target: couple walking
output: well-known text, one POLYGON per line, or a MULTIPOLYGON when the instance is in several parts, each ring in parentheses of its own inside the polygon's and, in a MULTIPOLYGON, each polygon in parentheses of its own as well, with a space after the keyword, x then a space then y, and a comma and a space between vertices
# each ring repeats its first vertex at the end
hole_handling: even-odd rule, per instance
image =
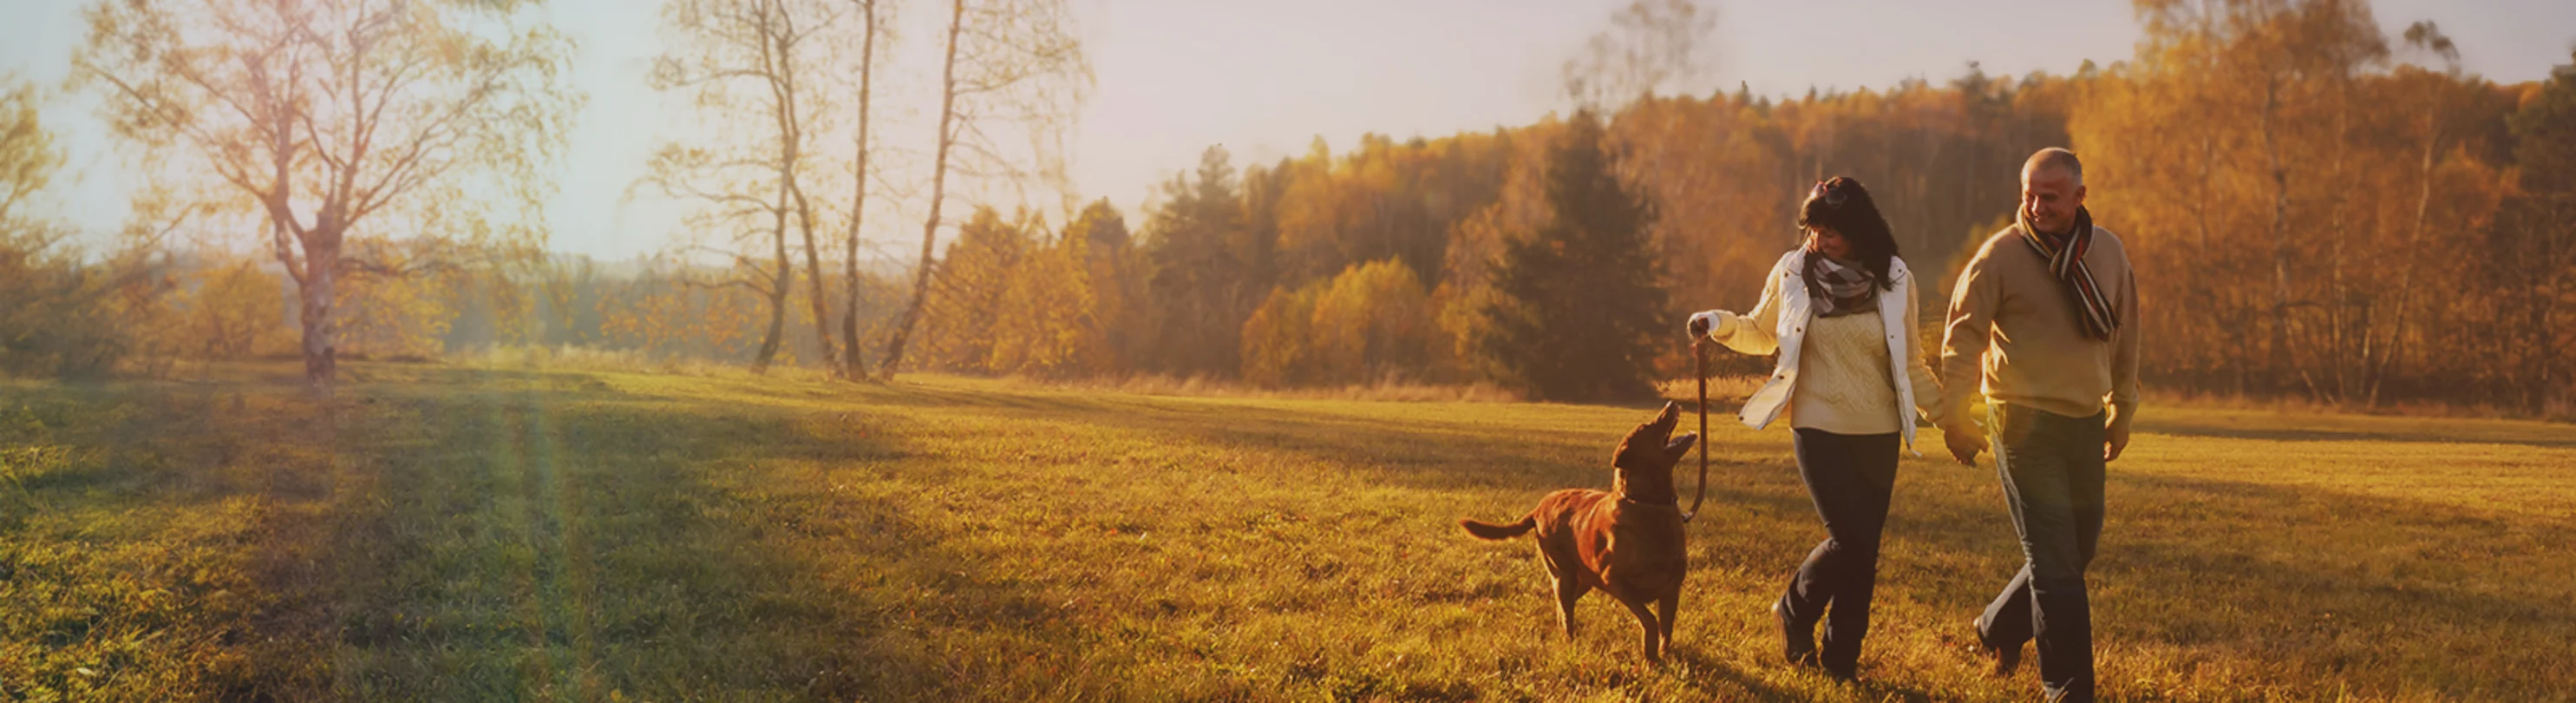
POLYGON ((1801 474, 1829 534, 1808 556, 1773 609, 1789 660, 1853 679, 1869 617, 1878 553, 1901 448, 1913 445, 1916 411, 1939 427, 1953 459, 1973 467, 1976 454, 1993 448, 1997 473, 2027 560, 1974 623, 1979 643, 2000 676, 2016 668, 2025 643, 2036 639, 2040 673, 2048 701, 2093 701, 2090 615, 2084 578, 2103 522, 2105 466, 2125 449, 2137 405, 2138 305, 2130 266, 2119 238, 2095 225, 2085 209, 2082 163, 2068 150, 2052 148, 2036 153, 2023 165, 2017 223, 1987 240, 1961 274, 1949 304, 1938 377, 1917 357, 1916 277, 1899 257, 1888 225, 1860 182, 1839 176, 1817 184, 1799 210, 1806 243, 1782 257, 1769 274, 1760 302, 1747 314, 1716 310, 1691 315, 1689 331, 1746 354, 1779 353, 1777 369, 1739 412, 1743 422, 1758 429, 1787 417, 1801 474), (1989 400, 1982 430, 1968 414, 1977 393, 1989 400))

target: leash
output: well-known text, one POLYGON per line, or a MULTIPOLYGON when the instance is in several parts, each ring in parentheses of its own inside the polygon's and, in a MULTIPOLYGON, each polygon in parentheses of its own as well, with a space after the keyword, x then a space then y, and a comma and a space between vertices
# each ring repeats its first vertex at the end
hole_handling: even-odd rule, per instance
POLYGON ((1697 383, 1699 431, 1697 440, 1699 457, 1699 486, 1691 509, 1683 514, 1683 521, 1687 523, 1695 517, 1705 497, 1706 481, 1708 469, 1708 448, 1709 442, 1707 412, 1707 355, 1704 350, 1705 336, 1693 340, 1691 347, 1695 363, 1695 374, 1697 383))

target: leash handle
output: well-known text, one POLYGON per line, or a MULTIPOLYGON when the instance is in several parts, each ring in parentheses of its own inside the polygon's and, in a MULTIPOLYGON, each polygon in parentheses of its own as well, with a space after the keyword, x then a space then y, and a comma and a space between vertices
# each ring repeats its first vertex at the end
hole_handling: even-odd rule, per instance
POLYGON ((1691 349, 1694 356, 1697 391, 1697 405, 1699 424, 1698 444, 1699 462, 1699 485, 1691 509, 1683 515, 1683 520, 1687 522, 1695 518, 1705 497, 1706 481, 1708 469, 1708 446, 1709 442, 1707 412, 1707 355, 1704 348, 1705 337, 1692 341, 1691 349))

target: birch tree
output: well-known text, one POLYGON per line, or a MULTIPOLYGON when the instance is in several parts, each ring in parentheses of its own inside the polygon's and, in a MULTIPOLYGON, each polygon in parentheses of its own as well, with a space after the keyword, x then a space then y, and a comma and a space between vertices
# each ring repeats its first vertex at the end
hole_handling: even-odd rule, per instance
POLYGON ((85 10, 90 32, 75 57, 75 81, 102 94, 102 114, 118 137, 167 158, 160 178, 214 178, 227 205, 253 213, 261 238, 297 286, 306 377, 318 393, 328 395, 335 373, 338 283, 349 275, 405 276, 460 266, 495 255, 526 256, 543 245, 540 204, 552 189, 546 170, 560 155, 580 94, 564 84, 572 43, 536 18, 536 0, 295 2, 288 0, 100 0, 85 10), (418 254, 397 265, 354 254, 353 238, 409 241, 396 249, 418 254))
POLYGON ((902 363, 906 344, 920 318, 932 278, 937 239, 951 171, 965 177, 1014 180, 1037 176, 1062 180, 1061 149, 1054 143, 1090 85, 1090 66, 1070 23, 1068 3, 1063 0, 950 0, 940 84, 941 96, 923 238, 909 298, 890 337, 878 375, 889 379, 902 363), (1024 128, 1029 136, 1034 168, 1024 164, 995 137, 1008 127, 1024 128))

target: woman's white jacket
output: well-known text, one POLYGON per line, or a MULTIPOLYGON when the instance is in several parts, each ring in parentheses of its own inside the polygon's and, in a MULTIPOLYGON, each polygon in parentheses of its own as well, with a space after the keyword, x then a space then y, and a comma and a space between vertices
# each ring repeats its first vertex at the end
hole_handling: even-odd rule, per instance
MULTIPOLYGON (((1813 321, 1814 309, 1803 278, 1803 248, 1782 256, 1768 275, 1763 296, 1753 311, 1740 316, 1720 312, 1707 332, 1710 339, 1744 354, 1761 355, 1779 351, 1776 369, 1760 389, 1750 396, 1738 413, 1742 423, 1757 429, 1767 427, 1788 409, 1800 377, 1800 360, 1807 329, 1813 321)), ((1915 436, 1917 412, 1937 423, 1941 392, 1927 364, 1916 356, 1915 342, 1919 337, 1915 278, 1901 258, 1890 258, 1889 289, 1882 290, 1878 309, 1888 347, 1891 379, 1905 379, 1895 384, 1897 405, 1888 411, 1897 413, 1903 439, 1910 450, 1915 436)))

